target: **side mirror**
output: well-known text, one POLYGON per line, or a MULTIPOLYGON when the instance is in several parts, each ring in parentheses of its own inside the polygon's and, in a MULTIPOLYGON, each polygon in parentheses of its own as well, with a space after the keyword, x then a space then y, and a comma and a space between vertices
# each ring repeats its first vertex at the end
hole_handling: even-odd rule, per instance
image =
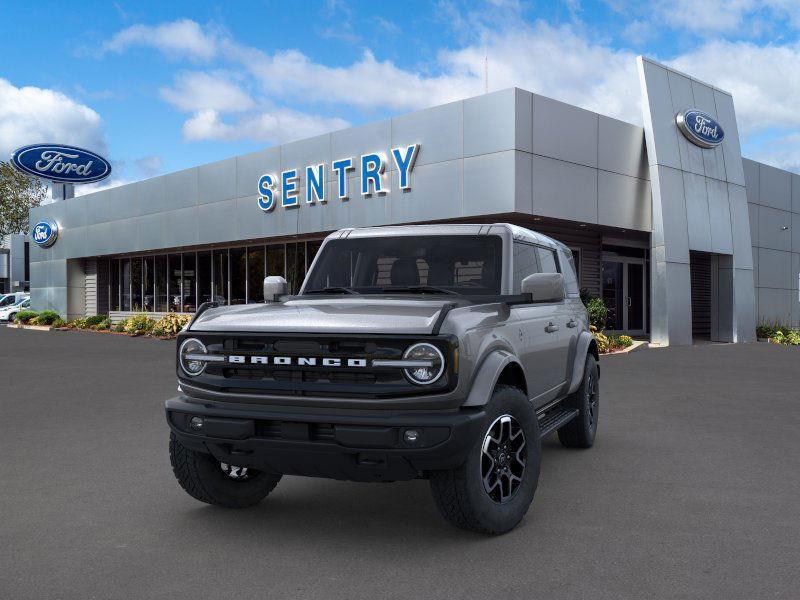
POLYGON ((532 302, 562 302, 565 297, 564 278, 562 273, 534 273, 524 278, 521 283, 521 292, 524 294, 530 294, 532 302))
POLYGON ((267 302, 276 302, 280 296, 287 294, 287 282, 285 278, 281 276, 267 276, 264 280, 263 286, 264 300, 267 302))

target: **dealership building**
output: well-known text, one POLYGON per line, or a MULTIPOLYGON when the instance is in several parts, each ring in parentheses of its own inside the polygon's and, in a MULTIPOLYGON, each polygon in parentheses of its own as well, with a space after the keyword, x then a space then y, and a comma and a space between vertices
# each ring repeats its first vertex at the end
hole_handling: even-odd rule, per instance
POLYGON ((50 222, 56 234, 44 245, 30 244, 30 287, 33 308, 55 310, 70 318, 108 312, 116 320, 131 312, 192 312, 203 301, 230 303, 261 302, 263 276, 283 274, 296 292, 325 235, 347 227, 440 222, 511 222, 553 236, 574 250, 582 289, 603 298, 610 311, 608 329, 645 337, 658 344, 689 344, 698 338, 722 341, 753 341, 758 321, 800 322, 798 275, 800 271, 800 176, 742 158, 733 99, 729 93, 642 57, 638 61, 644 127, 628 123, 515 88, 504 90, 290 143, 83 196, 68 198, 31 210, 31 223, 50 222))

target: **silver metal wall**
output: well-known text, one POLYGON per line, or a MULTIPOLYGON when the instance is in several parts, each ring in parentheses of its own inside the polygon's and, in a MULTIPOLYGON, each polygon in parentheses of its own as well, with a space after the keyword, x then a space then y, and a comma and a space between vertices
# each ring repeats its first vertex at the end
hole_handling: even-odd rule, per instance
POLYGON ((800 305, 798 283, 800 272, 800 176, 749 160, 744 160, 744 172, 747 183, 747 195, 749 214, 759 322, 777 322, 800 326, 800 305))
MULTIPOLYGON (((252 240, 333 230, 343 227, 418 222, 514 213, 530 214, 643 231, 650 231, 650 192, 642 128, 517 89, 508 89, 248 154, 33 209, 31 220, 55 219, 61 228, 58 241, 49 249, 31 248, 31 301, 36 308, 50 308, 73 317, 84 309, 77 299, 85 287, 68 267, 68 259, 252 240), (374 152, 388 153, 393 146, 420 143, 409 192, 397 190, 397 172, 390 169, 388 195, 365 197, 353 192, 349 201, 330 200, 325 204, 307 205, 301 198, 300 207, 264 213, 257 206, 257 180, 263 174, 374 152)), ((357 167, 348 179, 351 191, 360 188, 360 173, 357 167)), ((331 176, 328 184, 332 193, 334 184, 331 176)))

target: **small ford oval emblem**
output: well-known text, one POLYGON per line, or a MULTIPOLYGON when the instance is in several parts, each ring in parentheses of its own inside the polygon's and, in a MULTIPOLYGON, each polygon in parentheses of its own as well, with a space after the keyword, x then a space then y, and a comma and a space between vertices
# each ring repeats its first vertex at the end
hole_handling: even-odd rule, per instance
POLYGON ((31 236, 34 242, 38 245, 45 248, 52 246, 55 242, 58 236, 58 224, 54 221, 40 221, 34 225, 31 231, 31 236))
POLYGON ((713 148, 719 145, 724 139, 724 130, 712 116, 702 111, 695 109, 690 109, 679 112, 676 117, 676 121, 680 130, 687 139, 696 145, 702 148, 713 148))
POLYGON ((78 184, 96 182, 108 177, 111 172, 111 165, 107 160, 91 151, 72 146, 49 144, 34 144, 17 149, 12 156, 12 163, 20 170, 30 175, 56 182, 78 184))

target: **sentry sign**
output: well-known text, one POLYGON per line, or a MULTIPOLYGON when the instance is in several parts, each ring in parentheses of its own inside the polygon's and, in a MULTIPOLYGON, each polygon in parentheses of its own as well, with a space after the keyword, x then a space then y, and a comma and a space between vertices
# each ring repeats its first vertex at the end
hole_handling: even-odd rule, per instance
POLYGON ((109 176, 111 172, 111 165, 107 160, 95 153, 78 147, 52 144, 36 144, 17 149, 12 156, 12 163, 18 169, 24 173, 48 180, 62 183, 81 184, 99 181, 109 176))
POLYGON ((272 211, 278 203, 284 208, 297 208, 303 203, 309 204, 324 203, 333 198, 343 201, 349 199, 354 191, 350 189, 348 174, 355 170, 358 164, 361 174, 359 191, 362 196, 381 195, 389 193, 388 172, 393 167, 397 169, 399 190, 411 190, 411 175, 419 149, 419 143, 392 149, 389 157, 379 152, 363 154, 358 159, 351 157, 334 160, 329 164, 323 163, 285 170, 279 174, 267 173, 261 176, 258 182, 258 207, 265 212, 272 211), (301 199, 301 177, 304 181, 304 192, 301 199), (332 187, 328 187, 329 174, 332 175, 332 187))

